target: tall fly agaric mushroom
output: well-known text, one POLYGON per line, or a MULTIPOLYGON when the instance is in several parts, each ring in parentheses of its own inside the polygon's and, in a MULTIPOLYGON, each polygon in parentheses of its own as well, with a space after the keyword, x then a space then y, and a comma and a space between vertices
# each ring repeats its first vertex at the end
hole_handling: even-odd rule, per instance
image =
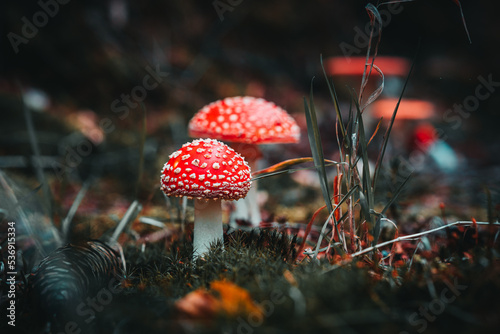
POLYGON ((193 241, 194 245, 194 259, 208 251, 212 243, 223 239, 221 200, 235 200, 245 197, 251 186, 251 172, 247 162, 236 152, 225 144, 213 139, 197 139, 190 143, 183 144, 182 148, 170 155, 162 170, 161 177, 161 190, 168 196, 185 196, 195 199, 195 216, 193 241))
MULTIPOLYGON (((293 118, 284 110, 276 105, 261 98, 247 97, 232 97, 216 101, 202 108, 191 120, 189 124, 189 136, 194 137, 208 137, 238 144, 237 149, 247 160, 251 169, 256 170, 257 159, 261 156, 257 144, 297 143, 300 138, 300 129, 293 118)), ((256 191, 256 184, 254 184, 246 199, 250 212, 250 220, 253 226, 258 226, 260 222, 260 213, 257 201, 256 191)), ((237 207, 241 205, 243 200, 236 201, 237 207)), ((248 219, 248 213, 246 217, 236 217, 248 219)))

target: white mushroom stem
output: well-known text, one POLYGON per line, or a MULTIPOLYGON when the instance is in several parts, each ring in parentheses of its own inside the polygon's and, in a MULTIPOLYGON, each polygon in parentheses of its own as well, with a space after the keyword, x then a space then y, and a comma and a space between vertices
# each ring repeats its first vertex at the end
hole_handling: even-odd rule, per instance
MULTIPOLYGON (((250 221, 253 227, 258 227, 261 221, 260 210, 258 202, 257 193, 258 188, 257 185, 257 181, 252 181, 252 186, 248 192, 245 200, 248 206, 248 210, 250 215, 250 221)), ((257 171, 257 159, 249 161, 250 171, 257 171)))
POLYGON ((195 214, 193 243, 194 251, 193 260, 207 253, 212 244, 223 240, 222 218, 221 201, 220 199, 213 200, 195 199, 194 205, 195 207, 195 214))
MULTIPOLYGON (((258 227, 261 221, 260 210, 257 198, 257 181, 252 181, 252 186, 248 192, 246 197, 235 201, 235 211, 231 215, 231 222, 234 223, 238 220, 244 220, 249 221, 253 227, 258 227)), ((249 166, 252 172, 257 170, 257 160, 255 159, 253 160, 248 160, 249 166)))
MULTIPOLYGON (((249 221, 253 227, 258 227, 261 221, 260 210, 257 198, 257 193, 258 189, 256 181, 252 181, 252 185, 245 198, 235 201, 235 211, 231 214, 230 223, 235 224, 237 220, 244 220, 249 221)), ((258 145, 242 143, 235 143, 231 146, 245 158, 249 165, 251 172, 257 171, 257 163, 261 155, 258 145)))
MULTIPOLYGON (((241 198, 241 199, 234 201, 234 211, 231 212, 230 222, 232 227, 236 227, 237 223, 236 221, 239 220, 249 220, 250 214, 249 215, 248 205, 245 198, 241 198)), ((253 184, 250 190, 251 191, 253 187, 254 189, 254 185, 253 184)))

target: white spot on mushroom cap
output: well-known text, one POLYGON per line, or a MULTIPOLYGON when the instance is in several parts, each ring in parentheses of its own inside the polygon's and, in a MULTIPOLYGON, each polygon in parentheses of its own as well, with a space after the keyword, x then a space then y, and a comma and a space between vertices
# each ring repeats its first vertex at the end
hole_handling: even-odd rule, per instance
POLYGON ((181 151, 180 150, 173 152, 169 157, 170 159, 177 158, 181 153, 181 151))

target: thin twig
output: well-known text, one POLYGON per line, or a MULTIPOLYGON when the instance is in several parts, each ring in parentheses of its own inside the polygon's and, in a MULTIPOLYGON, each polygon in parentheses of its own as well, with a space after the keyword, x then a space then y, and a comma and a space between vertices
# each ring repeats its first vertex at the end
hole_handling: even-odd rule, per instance
MULTIPOLYGON (((350 197, 354 191, 354 190, 358 188, 358 186, 354 186, 333 209, 326 220, 321 230, 316 247, 316 249, 314 253, 314 258, 317 258, 318 252, 319 254, 319 249, 324 236, 325 231, 328 224, 333 217, 335 212, 339 209, 346 199, 350 197)), ((339 233, 338 229, 336 229, 336 233, 339 237, 339 241, 343 242, 344 237, 339 233)), ((337 227, 337 224, 333 224, 335 228, 337 227)), ((343 250, 347 252, 347 248, 343 250)))
MULTIPOLYGON (((418 237, 435 232, 439 230, 447 228, 454 225, 471 225, 474 223, 471 221, 456 221, 458 222, 451 223, 431 230, 425 231, 410 235, 402 236, 392 240, 387 241, 365 249, 361 251, 351 254, 351 257, 356 257, 363 254, 367 253, 395 242, 401 241, 418 238, 418 237)), ((476 225, 491 225, 500 226, 498 222, 491 224, 487 222, 477 222, 476 225)))
MULTIPOLYGON (((3 172, 0 169, 0 184, 5 191, 7 197, 11 202, 13 206, 16 210, 18 215, 18 219, 23 222, 28 236, 32 238, 36 248, 39 252, 42 257, 45 257, 47 254, 43 246, 35 232, 31 223, 27 215, 20 204, 13 190, 4 176, 3 172)), ((61 240, 57 230, 53 230, 53 236, 58 247, 61 243, 61 240)))
POLYGON ((164 228, 165 227, 165 223, 157 220, 153 218, 143 216, 139 218, 139 222, 150 225, 155 226, 160 228, 164 228))
POLYGON ((91 177, 85 181, 77 195, 70 208, 66 216, 61 225, 62 235, 65 241, 68 241, 68 235, 70 231, 70 225, 73 218, 76 212, 87 192, 92 182, 93 178, 91 177))
POLYGON ((412 266, 414 258, 419 248, 419 246, 422 242, 422 241, 420 238, 415 248, 415 251, 414 251, 409 263, 407 272, 410 272, 410 270, 412 266))
POLYGON ((109 244, 111 245, 115 245, 119 236, 124 230, 127 225, 137 216, 142 209, 142 205, 136 200, 134 200, 130 206, 120 222, 116 228, 113 234, 109 240, 109 244))
MULTIPOLYGON (((368 248, 353 254, 346 260, 344 260, 322 271, 321 273, 324 274, 341 267, 346 264, 351 263, 351 259, 360 255, 362 255, 384 246, 400 241, 407 240, 411 240, 427 234, 455 225, 471 225, 474 223, 471 221, 458 221, 453 223, 430 230, 410 235, 399 237, 389 241, 381 243, 377 245, 368 248)), ((500 223, 498 222, 493 223, 483 222, 477 222, 476 225, 499 226, 500 228, 500 223)))
MULTIPOLYGON (((30 143, 34 156, 32 162, 37 178, 41 184, 43 193, 45 197, 44 200, 48 210, 50 219, 53 223, 54 214, 53 209, 53 199, 51 191, 49 185, 42 168, 41 161, 41 153, 38 140, 37 138, 31 111, 28 107, 24 102, 23 98, 21 98, 22 104, 23 112, 25 119, 30 143)), ((18 81, 18 85, 22 95, 23 93, 23 89, 20 83, 18 81)))

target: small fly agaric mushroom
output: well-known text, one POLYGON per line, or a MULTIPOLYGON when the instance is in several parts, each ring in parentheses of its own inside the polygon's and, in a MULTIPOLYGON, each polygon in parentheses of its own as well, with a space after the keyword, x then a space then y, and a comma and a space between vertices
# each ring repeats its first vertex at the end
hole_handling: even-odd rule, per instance
MULTIPOLYGON (((300 128, 292 117, 285 110, 261 98, 247 97, 232 97, 216 101, 202 108, 189 122, 189 136, 194 137, 207 137, 239 144, 235 147, 247 160, 251 169, 255 170, 257 160, 261 155, 257 145, 262 144, 297 143, 300 139, 300 128)), ((258 226, 260 222, 260 215, 256 195, 256 185, 254 184, 246 199, 250 212, 250 220, 253 226, 258 226)), ((236 202, 237 206, 241 206, 243 199, 236 202)), ((244 215, 238 218, 248 219, 248 214, 244 215)))
POLYGON ((190 198, 195 198, 195 216, 193 241, 194 245, 194 259, 210 250, 210 244, 223 239, 221 200, 235 200, 245 197, 251 186, 251 173, 247 162, 236 152, 225 144, 213 139, 197 139, 190 143, 183 144, 182 148, 170 155, 162 170, 161 177, 161 190, 168 196, 186 196, 190 198))

